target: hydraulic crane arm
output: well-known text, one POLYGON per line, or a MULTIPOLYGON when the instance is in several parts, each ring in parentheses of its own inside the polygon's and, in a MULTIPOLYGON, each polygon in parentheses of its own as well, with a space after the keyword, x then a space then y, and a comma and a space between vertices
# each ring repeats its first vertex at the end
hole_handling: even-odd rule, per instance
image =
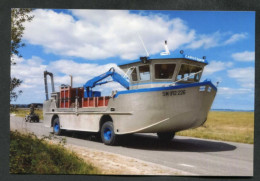
MULTIPOLYGON (((116 73, 114 68, 110 68, 109 71, 90 80, 85 83, 84 86, 83 85, 85 91, 90 92, 91 90, 89 89, 91 89, 97 85, 100 85, 105 84, 109 82, 111 82, 112 81, 108 81, 100 82, 100 81, 105 79, 106 78, 110 76, 112 77, 113 81, 117 82, 127 89, 129 89, 129 82, 119 74, 117 72, 116 73)), ((87 95, 89 95, 88 93, 87 95)))

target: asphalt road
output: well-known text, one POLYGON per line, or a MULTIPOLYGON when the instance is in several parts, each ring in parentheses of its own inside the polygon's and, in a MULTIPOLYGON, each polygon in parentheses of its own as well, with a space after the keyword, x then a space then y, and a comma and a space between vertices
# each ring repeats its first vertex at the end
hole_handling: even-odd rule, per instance
MULTIPOLYGON (((63 134, 63 137, 66 137, 67 143, 85 147, 118 154, 135 158, 169 167, 191 173, 198 175, 209 176, 253 176, 253 145, 230 142, 218 141, 194 138, 190 137, 176 136, 172 142, 168 144, 163 144, 157 139, 156 134, 136 134, 125 137, 121 140, 120 146, 107 146, 102 143, 99 138, 91 134, 79 132, 72 132, 70 131, 63 134)), ((27 123, 21 118, 10 116, 10 127, 21 131, 32 132, 39 136, 43 135, 47 136, 52 132, 52 128, 45 128, 42 123, 27 123)))

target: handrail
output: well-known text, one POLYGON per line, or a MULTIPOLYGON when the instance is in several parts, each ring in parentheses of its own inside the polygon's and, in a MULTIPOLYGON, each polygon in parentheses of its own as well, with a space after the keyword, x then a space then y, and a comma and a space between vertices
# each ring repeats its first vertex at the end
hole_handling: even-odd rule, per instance
POLYGON ((195 75, 202 72, 202 70, 199 71, 188 76, 176 81, 169 85, 170 86, 177 84, 176 83, 181 81, 187 78, 195 75))

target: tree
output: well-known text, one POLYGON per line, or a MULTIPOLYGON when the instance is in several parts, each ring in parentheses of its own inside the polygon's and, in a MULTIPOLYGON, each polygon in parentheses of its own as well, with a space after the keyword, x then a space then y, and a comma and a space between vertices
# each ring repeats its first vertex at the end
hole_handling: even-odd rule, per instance
MULTIPOLYGON (((11 50, 10 55, 11 53, 11 62, 10 60, 11 66, 13 66, 17 63, 14 60, 14 55, 17 55, 18 57, 22 57, 22 56, 19 51, 19 47, 20 48, 25 46, 25 43, 22 42, 22 37, 25 29, 24 24, 25 22, 29 22, 32 21, 33 17, 30 13, 32 10, 33 9, 23 8, 15 8, 11 9, 11 50)), ((21 85, 22 82, 23 81, 14 77, 10 77, 10 101, 14 100, 15 102, 17 98, 22 92, 21 90, 20 90, 16 92, 15 89, 21 85)))

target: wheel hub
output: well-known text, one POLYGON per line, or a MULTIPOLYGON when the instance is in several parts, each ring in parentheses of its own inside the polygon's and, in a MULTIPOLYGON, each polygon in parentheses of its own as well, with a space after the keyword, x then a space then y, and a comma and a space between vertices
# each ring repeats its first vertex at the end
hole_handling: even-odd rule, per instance
POLYGON ((112 135, 111 134, 111 130, 108 128, 107 127, 104 131, 104 136, 105 140, 109 141, 110 140, 112 135))
POLYGON ((59 128, 60 129, 58 124, 55 124, 54 129, 55 132, 59 132, 59 128))

